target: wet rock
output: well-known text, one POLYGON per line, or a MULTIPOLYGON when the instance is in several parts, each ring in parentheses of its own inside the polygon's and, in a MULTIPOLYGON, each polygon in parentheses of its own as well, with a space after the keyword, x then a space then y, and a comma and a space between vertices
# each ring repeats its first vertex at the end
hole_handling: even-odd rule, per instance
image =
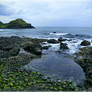
POLYGON ((60 37, 58 39, 59 42, 66 41, 68 39, 62 39, 64 38, 60 37))
POLYGON ((84 47, 86 48, 82 48, 78 54, 77 52, 77 55, 75 59, 75 60, 83 69, 86 75, 85 87, 88 88, 92 87, 92 47, 84 47))
POLYGON ((68 47, 66 43, 60 43, 60 49, 68 49, 68 47))
POLYGON ((26 42, 22 44, 22 46, 24 50, 37 55, 41 55, 42 53, 42 48, 40 44, 38 43, 26 42))
POLYGON ((0 62, 5 63, 5 65, 6 69, 3 71, 10 71, 8 72, 13 71, 19 70, 18 69, 22 66, 23 66, 27 64, 34 58, 36 58, 36 56, 29 54, 31 55, 20 54, 17 56, 12 57, 1 59, 0 58, 0 62))
POLYGON ((60 43, 58 41, 54 39, 51 39, 46 42, 54 44, 60 43))
POLYGON ((52 46, 48 45, 50 46, 43 46, 42 49, 46 49, 46 50, 50 48, 52 46))
POLYGON ((55 32, 54 32, 52 33, 57 33, 55 32))
POLYGON ((20 50, 20 48, 16 47, 12 48, 12 49, 7 51, 3 50, 0 50, 0 58, 6 58, 18 55, 20 50))
POLYGON ((59 37, 58 40, 60 42, 64 39, 61 37, 59 37))
POLYGON ((82 42, 81 43, 82 46, 87 46, 92 44, 88 41, 86 40, 85 40, 82 42))
POLYGON ((70 34, 66 34, 65 37, 70 38, 75 38, 75 35, 70 34))

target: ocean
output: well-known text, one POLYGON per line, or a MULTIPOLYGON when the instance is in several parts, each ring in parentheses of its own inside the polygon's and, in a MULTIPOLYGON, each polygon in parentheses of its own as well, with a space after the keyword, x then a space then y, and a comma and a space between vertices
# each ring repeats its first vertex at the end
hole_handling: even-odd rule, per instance
POLYGON ((68 34, 77 35, 75 34, 80 35, 87 35, 92 36, 92 27, 38 27, 35 29, 0 29, 0 36, 22 36, 20 37, 25 36, 26 37, 41 38, 56 38, 60 36, 61 35, 68 33, 68 34), (51 33, 52 33, 55 32, 57 33, 54 35, 55 34, 51 35, 51 33))
MULTIPOLYGON (((58 39, 59 37, 63 37, 65 39, 72 40, 70 41, 65 41, 65 43, 68 43, 68 47, 70 48, 68 52, 72 54, 73 54, 77 51, 79 50, 77 49, 81 48, 80 45, 80 44, 83 40, 87 40, 91 42, 92 40, 92 27, 36 27, 36 29, 0 29, 0 37, 12 36, 27 37, 34 38, 49 39, 58 39)), ((54 48, 55 49, 59 49, 57 45, 52 45, 55 47, 57 47, 57 48, 54 48)))

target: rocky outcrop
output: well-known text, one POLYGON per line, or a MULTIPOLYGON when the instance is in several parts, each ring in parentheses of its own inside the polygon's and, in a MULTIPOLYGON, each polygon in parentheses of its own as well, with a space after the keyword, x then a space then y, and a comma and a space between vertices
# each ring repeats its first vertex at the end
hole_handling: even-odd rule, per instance
POLYGON ((64 38, 60 37, 58 39, 59 42, 66 41, 68 39, 62 39, 64 38))
POLYGON ((51 39, 46 42, 54 44, 60 43, 58 41, 54 39, 51 39))
POLYGON ((50 45, 48 46, 43 46, 42 49, 48 50, 51 46, 50 45))
POLYGON ((22 19, 15 19, 17 20, 10 21, 10 22, 5 24, 1 22, 0 23, 0 28, 3 29, 17 29, 30 28, 36 28, 31 25, 32 24, 27 23, 22 19))
POLYGON ((92 47, 85 47, 84 49, 83 47, 79 53, 78 52, 76 58, 75 59, 78 64, 82 67, 86 75, 85 87, 88 88, 92 87, 92 47))
POLYGON ((61 41, 60 45, 60 49, 64 49, 62 50, 68 49, 68 47, 66 43, 62 43, 61 41))
POLYGON ((42 48, 40 44, 38 43, 26 42, 22 44, 24 50, 31 53, 38 55, 41 55, 42 53, 42 48))
POLYGON ((87 46, 92 44, 88 41, 86 40, 85 40, 82 42, 81 43, 82 46, 87 46))

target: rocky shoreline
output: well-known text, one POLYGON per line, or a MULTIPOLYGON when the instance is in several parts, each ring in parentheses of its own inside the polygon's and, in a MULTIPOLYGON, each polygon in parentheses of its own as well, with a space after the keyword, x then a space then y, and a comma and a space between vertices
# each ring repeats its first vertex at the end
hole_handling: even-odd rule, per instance
POLYGON ((86 75, 86 78, 84 86, 86 89, 92 91, 92 47, 85 47, 81 49, 79 53, 77 53, 77 57, 75 59, 78 64, 82 67, 86 75))
MULTIPOLYGON (((33 90, 56 91, 71 91, 82 90, 85 88, 76 87, 73 85, 71 81, 66 81, 62 82, 59 80, 58 80, 55 82, 51 81, 50 78, 44 79, 40 73, 32 71, 31 72, 24 70, 20 70, 21 67, 29 63, 32 59, 39 58, 40 58, 42 54, 42 50, 45 49, 47 49, 51 46, 44 46, 43 48, 41 44, 44 42, 52 43, 53 44, 60 43, 60 49, 64 50, 68 49, 68 47, 66 43, 63 43, 63 41, 66 41, 61 38, 57 39, 59 40, 49 39, 51 40, 43 39, 38 39, 26 38, 22 38, 14 36, 10 37, 0 37, 0 69, 1 67, 0 74, 1 74, 0 79, 0 90, 3 91, 16 91, 33 90)), ((88 50, 84 50, 86 49, 81 50, 84 51, 77 54, 78 56, 76 60, 76 61, 79 65, 83 67, 84 71, 85 72, 86 72, 87 79, 85 83, 88 83, 89 83, 90 87, 91 85, 92 84, 90 80, 91 80, 91 75, 89 78, 90 72, 86 69, 90 69, 91 72, 91 60, 88 62, 86 62, 84 56, 87 55, 89 55, 86 57, 87 61, 91 58, 91 48, 88 50), (84 58, 80 59, 80 56, 84 58), (90 57, 89 59, 87 58, 90 57), (88 53, 90 54, 87 54, 88 53), (84 62, 81 62, 82 61, 84 62), (88 67, 90 68, 87 68, 88 67)), ((88 84, 84 84, 86 85, 88 84)), ((87 86, 86 87, 87 89, 87 86)))
POLYGON ((38 90, 42 91, 40 90, 48 91, 48 90, 52 91, 56 91, 73 90, 71 91, 76 90, 78 90, 77 87, 73 86, 72 82, 70 81, 61 82, 60 80, 55 81, 57 82, 53 82, 49 79, 51 78, 44 79, 40 73, 32 71, 21 70, 20 68, 25 65, 29 63, 32 59, 41 57, 42 51, 43 47, 42 49, 41 43, 47 41, 46 39, 37 39, 27 38, 23 38, 12 36, 14 37, 0 37, 0 90, 3 91, 16 91, 33 90, 38 90), (21 49, 23 50, 25 51, 21 51, 21 49))

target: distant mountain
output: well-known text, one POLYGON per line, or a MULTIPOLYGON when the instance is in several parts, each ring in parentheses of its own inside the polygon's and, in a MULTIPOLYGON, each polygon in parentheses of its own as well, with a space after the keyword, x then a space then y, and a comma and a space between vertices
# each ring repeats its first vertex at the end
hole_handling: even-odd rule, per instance
POLYGON ((19 18, 20 19, 13 20, 8 23, 3 24, 5 23, 0 22, 0 29, 19 29, 32 28, 36 28, 30 24, 25 22, 24 20, 19 18))

